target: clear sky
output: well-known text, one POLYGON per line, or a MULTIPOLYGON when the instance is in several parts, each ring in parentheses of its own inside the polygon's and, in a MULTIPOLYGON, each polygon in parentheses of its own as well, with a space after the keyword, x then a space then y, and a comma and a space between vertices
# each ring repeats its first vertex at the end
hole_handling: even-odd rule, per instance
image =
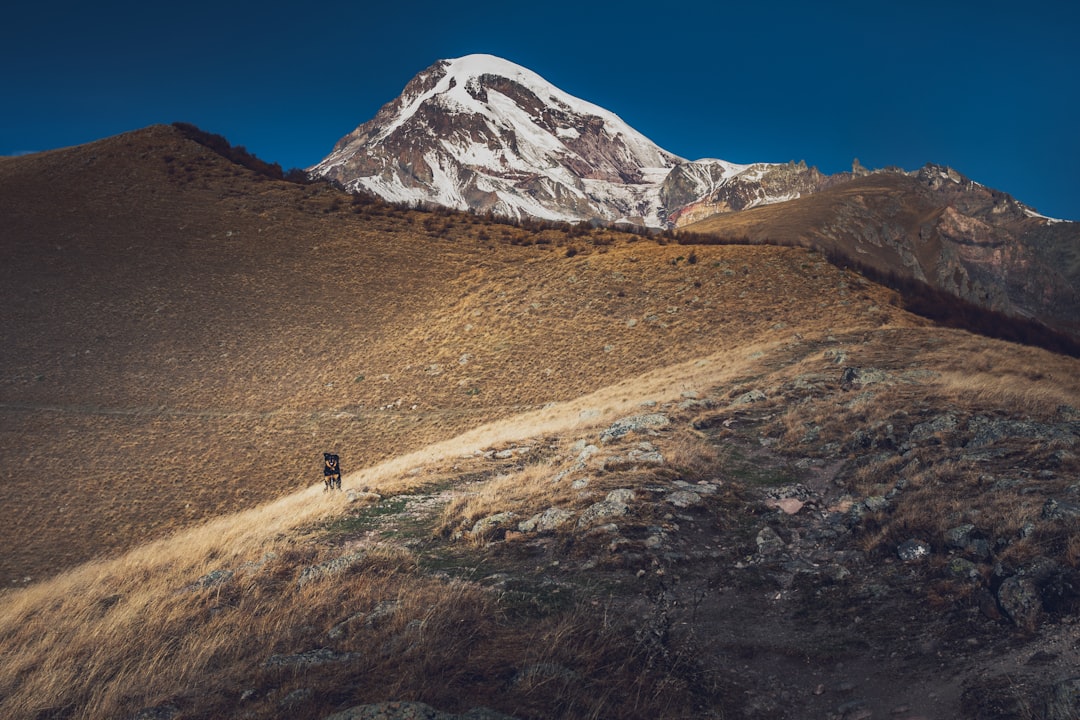
POLYGON ((607 108, 665 149, 689 159, 713 157, 735 162, 803 160, 827 173, 850 169, 854 157, 867 167, 899 166, 910 171, 930 161, 951 166, 980 183, 1008 192, 1046 215, 1080 221, 1080 4, 1063 0, 898 0, 647 3, 538 0, 534 2, 395 0, 374 2, 252 0, 178 3, 57 1, 11 3, 0 15, 0 154, 10 155, 78 144, 158 123, 191 122, 288 169, 311 166, 327 155, 336 141, 396 96, 413 76, 437 60, 475 53, 492 53, 527 67, 569 93, 607 108))

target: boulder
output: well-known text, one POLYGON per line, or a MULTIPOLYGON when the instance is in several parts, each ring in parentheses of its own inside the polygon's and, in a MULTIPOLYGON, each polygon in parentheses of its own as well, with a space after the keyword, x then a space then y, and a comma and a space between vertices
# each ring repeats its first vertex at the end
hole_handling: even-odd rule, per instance
POLYGON ((781 537, 770 526, 764 526, 758 533, 755 539, 758 554, 765 556, 769 556, 776 555, 783 551, 785 545, 781 537))
POLYGON ((621 438, 632 432, 644 432, 670 426, 670 419, 663 413, 650 413, 646 414, 628 417, 618 420, 600 434, 600 443, 608 443, 621 438))
POLYGON ((912 429, 909 436, 910 441, 916 443, 935 438, 941 435, 947 434, 955 431, 958 425, 958 421, 955 415, 951 414, 945 414, 934 418, 931 420, 915 425, 912 429))
POLYGON ((999 588, 997 594, 998 603, 1005 615, 1018 627, 1031 631, 1036 629, 1043 615, 1042 604, 1036 584, 1033 578, 1022 575, 1015 575, 1006 579, 999 588))
POLYGON ((1042 509, 1041 515, 1043 519, 1050 520, 1075 520, 1080 519, 1080 503, 1052 498, 1048 498, 1042 509))
POLYGON ((481 519, 475 522, 471 531, 472 538, 485 538, 493 536, 497 536, 505 532, 506 528, 518 517, 515 513, 509 511, 497 513, 481 519))
POLYGON ((879 383, 883 382, 888 379, 888 374, 881 370, 870 368, 847 367, 843 369, 841 376, 841 384, 845 386, 857 385, 862 386, 879 383))
POLYGON ((518 530, 525 533, 534 532, 546 532, 551 531, 569 522, 573 517, 573 512, 561 508, 551 507, 544 511, 535 515, 528 519, 520 522, 518 525, 518 530))
POLYGON ((687 490, 677 490, 672 492, 665 497, 666 502, 680 508, 687 508, 701 504, 702 500, 701 495, 695 492, 687 490))
POLYGON ((925 542, 917 539, 909 539, 898 546, 897 553, 901 560, 908 562, 919 560, 931 554, 931 546, 925 542))
POLYGON ((740 395, 733 400, 732 405, 738 405, 749 404, 766 400, 767 396, 760 390, 755 389, 740 395))
POLYGON ((578 522, 578 528, 587 527, 599 519, 624 516, 629 512, 629 503, 634 497, 633 491, 628 489, 619 489, 610 492, 606 499, 592 505, 582 512, 578 522))

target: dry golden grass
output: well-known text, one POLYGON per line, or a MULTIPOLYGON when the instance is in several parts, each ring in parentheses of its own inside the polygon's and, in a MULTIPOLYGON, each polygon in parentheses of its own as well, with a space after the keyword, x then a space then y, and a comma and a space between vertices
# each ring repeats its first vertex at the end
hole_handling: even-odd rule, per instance
MULTIPOLYGON (((538 613, 478 584, 420 573, 414 554, 392 545, 372 545, 330 580, 298 584, 300 570, 340 556, 347 549, 321 543, 316 529, 342 512, 340 497, 313 485, 306 490, 142 546, 114 560, 94 562, 25 589, 7 593, 0 619, 0 645, 6 671, 0 675, 0 713, 17 718, 55 712, 81 718, 115 717, 164 703, 181 704, 208 718, 237 708, 236 688, 254 690, 243 706, 252 718, 278 717, 289 694, 311 684, 316 673, 322 687, 349 687, 348 697, 328 695, 323 702, 305 703, 303 713, 326 713, 342 704, 410 696, 449 710, 495 698, 529 718, 558 708, 565 717, 647 717, 680 710, 681 669, 656 670, 656 660, 617 616, 587 602, 538 613), (334 652, 360 654, 306 670, 277 659, 312 652, 334 627, 341 631, 334 652), (531 666, 569 668, 573 673, 549 676, 525 674, 506 695, 507 673, 531 666), (232 570, 230 581, 214 585, 210 572, 232 570), (372 654, 371 648, 395 648, 393 652, 372 654)), ((518 468, 477 483, 447 507, 440 522, 446 531, 469 526, 477 519, 508 510, 525 517, 553 505, 575 507, 593 500, 572 496, 550 480, 570 460, 566 445, 576 437, 593 437, 616 417, 642 412, 642 401, 676 402, 688 391, 734 396, 753 386, 765 389, 769 400, 752 408, 767 419, 762 430, 793 437, 809 422, 834 424, 822 432, 845 438, 853 428, 905 417, 918 403, 947 396, 955 409, 949 354, 928 355, 925 345, 963 351, 983 341, 966 334, 932 329, 913 329, 902 344, 895 329, 883 328, 841 337, 778 338, 660 368, 578 397, 514 415, 345 476, 345 488, 368 487, 386 495, 414 491, 455 466, 466 469, 480 451, 527 444, 539 449, 518 468), (807 394, 800 402, 790 395, 801 375, 839 375, 840 369, 824 348, 847 347, 853 359, 921 371, 905 382, 807 394), (548 444, 559 448, 556 461, 538 451, 548 444)), ((988 492, 972 462, 955 459, 904 469, 895 456, 863 467, 846 480, 858 495, 882 494, 903 474, 907 487, 891 514, 868 519, 862 543, 869 550, 892 546, 912 532, 941 534, 977 509, 983 523, 1003 532, 1015 530, 1037 509, 1035 497, 1018 504, 1013 494, 988 492)), ((721 450, 688 427, 655 440, 682 477, 705 479, 723 459, 721 450)), ((1074 557, 1077 548, 1064 537, 1034 536, 1024 557, 1051 543, 1064 544, 1058 557, 1074 557)), ((973 373, 988 386, 1015 375, 1000 361, 973 373)), ((1077 401, 1072 383, 1056 383, 1040 402, 1058 404, 1077 401)), ((992 409, 993 393, 964 396, 969 413, 992 409)), ((964 589, 940 586, 938 603, 964 589)), ((985 352, 1007 356, 1010 348, 992 343, 985 352)), ((600 477, 592 488, 601 495, 610 481, 600 477)), ((1048 382, 1045 376, 1026 378, 1034 386, 1048 382)), ((1015 389, 1030 398, 1023 382, 1015 389)))
POLYGON ((0 518, 0 531, 20 538, 0 561, 0 582, 9 586, 128 548, 211 517, 248 508, 294 491, 318 478, 321 451, 338 450, 348 473, 523 411, 568 400, 669 365, 850 326, 869 328, 910 319, 891 305, 891 293, 841 272, 813 253, 793 249, 730 247, 688 249, 609 231, 526 230, 453 213, 424 213, 353 201, 325 186, 300 187, 257 178, 162 127, 6 165, 0 175, 0 213, 8 226, 0 270, 7 308, 0 360, 0 466, 11 480, 0 491, 1 507, 19 509, 0 518), (57 196, 56 176, 70 177, 74 193, 57 196), (61 237, 60 263, 42 248, 55 248, 61 237), (50 493, 39 492, 42 477, 50 478, 50 493), (80 538, 79 543, 56 543, 56 536, 80 538), (580 249, 568 258, 565 243, 580 249))
MULTIPOLYGON (((227 689, 251 685, 261 693, 247 705, 250 717, 275 717, 284 694, 302 685, 304 673, 268 659, 309 652, 321 634, 342 625, 347 638, 336 651, 359 654, 320 672, 339 673, 357 698, 419 697, 446 708, 461 702, 454 688, 466 682, 473 700, 502 692, 506 668, 559 663, 584 677, 604 676, 611 684, 596 697, 583 693, 579 680, 527 676, 516 688, 521 709, 563 707, 567 717, 589 717, 617 710, 627 717, 645 717, 676 700, 651 684, 664 681, 643 670, 625 626, 597 624, 593 605, 523 620, 498 602, 498 596, 468 582, 441 580, 416 573, 415 558, 399 548, 375 546, 331 580, 298 584, 298 571, 334 556, 301 539, 308 529, 342 512, 340 496, 315 487, 144 545, 113 560, 96 561, 5 596, 5 610, 0 616, 0 644, 5 670, 0 676, 0 715, 27 718, 52 713, 79 718, 117 717, 164 702, 192 703, 208 716, 236 702, 227 689), (354 618, 389 604, 394 608, 388 619, 372 626, 354 618), (372 656, 369 649, 390 643, 402 651, 372 656), (639 685, 640 697, 626 697, 625 687, 639 685), (233 572, 225 581, 215 584, 213 572, 233 572)), ((581 419, 583 408, 604 407, 590 422, 602 425, 634 404, 627 385, 621 384, 577 400, 525 414, 346 476, 345 487, 369 487, 384 493, 405 492, 426 481, 415 469, 460 461, 462 454, 531 437, 597 431, 581 419)), ((538 461, 490 480, 446 509, 444 524, 461 524, 509 507, 523 513, 576 499, 551 484, 552 463, 538 461)), ((726 361, 689 363, 648 374, 637 387, 649 396, 670 400, 688 383, 720 383, 746 368, 728 357, 726 361)), ((707 451, 692 437, 673 452, 688 465, 699 463, 707 451)))

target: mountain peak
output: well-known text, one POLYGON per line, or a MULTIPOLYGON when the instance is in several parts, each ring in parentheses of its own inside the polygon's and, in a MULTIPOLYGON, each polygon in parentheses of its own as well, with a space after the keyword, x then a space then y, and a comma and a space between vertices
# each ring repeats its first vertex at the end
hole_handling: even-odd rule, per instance
POLYGON ((458 58, 442 59, 435 64, 445 66, 447 75, 458 79, 477 78, 487 75, 494 75, 514 79, 518 79, 524 83, 539 85, 548 85, 547 81, 531 70, 505 59, 489 54, 470 54, 458 58))
POLYGON ((624 223, 666 228, 683 206, 717 193, 720 187, 741 176, 744 181, 731 197, 720 197, 710 205, 736 209, 791 198, 791 188, 764 187, 760 180, 771 164, 737 165, 718 160, 687 161, 661 148, 610 111, 564 92, 527 68, 491 54, 475 54, 438 61, 412 78, 399 96, 382 107, 375 117, 341 139, 330 154, 310 172, 341 183, 346 189, 367 191, 389 200, 487 212, 516 218, 525 217, 574 222, 624 223))
POLYGON ((390 200, 492 212, 506 216, 570 221, 631 222, 661 227, 666 219, 658 199, 660 184, 672 168, 686 161, 659 147, 609 111, 560 90, 533 71, 493 55, 477 54, 438 61, 414 77, 398 97, 382 107, 375 117, 341 139, 329 156, 311 170, 312 174, 338 181, 349 190, 365 190, 390 200))

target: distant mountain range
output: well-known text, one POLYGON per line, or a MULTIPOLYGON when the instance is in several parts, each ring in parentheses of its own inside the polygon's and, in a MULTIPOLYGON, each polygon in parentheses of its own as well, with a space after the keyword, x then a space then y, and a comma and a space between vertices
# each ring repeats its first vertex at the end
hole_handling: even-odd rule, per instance
POLYGON ((472 55, 434 63, 408 83, 402 94, 341 140, 322 162, 310 169, 310 175, 393 201, 476 211, 506 217, 686 229, 753 241, 807 245, 837 252, 879 272, 922 282, 972 303, 1018 317, 1033 319, 1080 338, 1080 224, 1046 218, 1007 194, 976 183, 953 169, 931 164, 911 172, 896 168, 870 171, 853 162, 852 171, 828 176, 802 162, 740 165, 717 159, 687 160, 662 149, 611 112, 561 91, 528 69, 491 55, 472 55))

